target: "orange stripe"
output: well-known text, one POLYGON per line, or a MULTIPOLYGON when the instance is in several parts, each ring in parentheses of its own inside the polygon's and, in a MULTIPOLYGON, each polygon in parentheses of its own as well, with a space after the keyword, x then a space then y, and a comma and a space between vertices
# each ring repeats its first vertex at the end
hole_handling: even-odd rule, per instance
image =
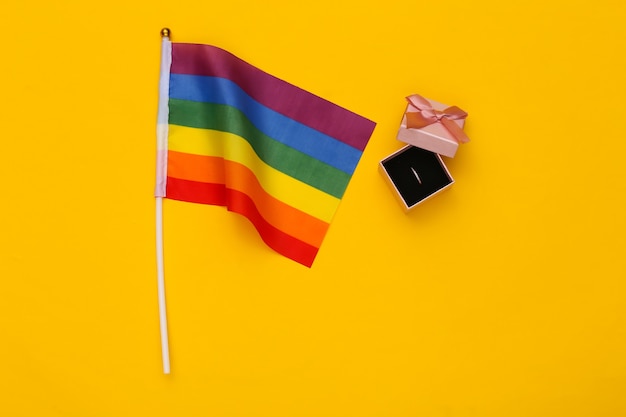
MULTIPOLYGON (((191 180, 199 182, 225 184, 225 177, 224 166, 222 162, 216 163, 212 163, 206 158, 212 158, 198 155, 168 150, 168 160, 167 175, 175 178, 191 180)), ((219 161, 223 161, 223 158, 213 158, 219 161)))
POLYGON ((173 151, 168 151, 168 176, 185 180, 208 183, 225 184, 227 188, 239 191, 249 196, 254 202, 259 212, 266 221, 278 229, 296 238, 314 246, 319 247, 328 229, 329 224, 286 204, 267 193, 262 187, 253 172, 244 165, 217 157, 189 154, 173 151))

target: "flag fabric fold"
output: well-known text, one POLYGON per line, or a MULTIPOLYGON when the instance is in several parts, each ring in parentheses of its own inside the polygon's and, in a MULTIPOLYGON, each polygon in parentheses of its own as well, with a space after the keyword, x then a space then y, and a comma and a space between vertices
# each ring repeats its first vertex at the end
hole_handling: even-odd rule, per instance
POLYGON ((210 45, 170 43, 167 47, 163 49, 162 66, 169 66, 169 72, 161 78, 161 88, 168 96, 160 98, 160 106, 156 196, 183 201, 223 206, 248 218, 266 244, 277 252, 308 267, 312 265, 334 215, 373 131, 376 123, 273 76, 249 64, 226 51, 210 45))

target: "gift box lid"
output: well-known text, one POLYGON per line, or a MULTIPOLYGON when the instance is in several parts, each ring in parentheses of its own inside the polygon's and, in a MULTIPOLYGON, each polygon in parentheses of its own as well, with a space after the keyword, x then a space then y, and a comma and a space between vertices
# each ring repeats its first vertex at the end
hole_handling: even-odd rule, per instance
POLYGON ((454 157, 460 143, 469 141, 463 130, 467 113, 455 106, 450 106, 416 95, 407 97, 408 103, 398 132, 397 139, 408 144, 445 156, 454 157))

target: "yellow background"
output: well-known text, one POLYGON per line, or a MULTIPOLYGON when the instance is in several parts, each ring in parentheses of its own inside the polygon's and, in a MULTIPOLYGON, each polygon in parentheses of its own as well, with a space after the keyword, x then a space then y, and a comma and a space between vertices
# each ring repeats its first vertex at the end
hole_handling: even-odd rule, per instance
POLYGON ((2 38, 0 121, 2 127, 0 161, 0 416, 247 416, 251 417, 556 416, 626 416, 626 163, 626 5, 617 1, 328 1, 78 1, 8 0, 0 6, 2 38), (165 201, 166 273, 173 374, 161 374, 154 245, 154 200, 155 134, 160 28, 169 25, 175 41, 218 44, 264 70, 378 122, 376 128, 315 263, 309 270, 269 250, 246 219, 220 208, 165 201), (403 145, 394 139, 407 94, 416 93, 468 110, 467 131, 472 140, 447 164, 456 181, 453 187, 405 215, 376 169, 379 161, 403 145))

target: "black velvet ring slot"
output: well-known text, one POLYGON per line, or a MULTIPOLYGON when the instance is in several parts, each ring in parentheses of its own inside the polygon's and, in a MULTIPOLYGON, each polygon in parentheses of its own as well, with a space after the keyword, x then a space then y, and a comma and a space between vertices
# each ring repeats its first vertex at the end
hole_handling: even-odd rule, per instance
POLYGON ((438 154, 412 146, 407 146, 381 161, 381 167, 404 203, 407 210, 436 193, 451 185, 454 181, 450 175, 441 158, 438 154))

